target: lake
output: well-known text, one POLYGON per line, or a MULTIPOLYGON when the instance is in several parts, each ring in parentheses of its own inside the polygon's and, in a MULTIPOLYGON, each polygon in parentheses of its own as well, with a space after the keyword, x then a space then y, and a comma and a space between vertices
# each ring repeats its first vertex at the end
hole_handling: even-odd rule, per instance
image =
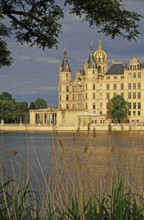
POLYGON ((111 183, 113 178, 116 178, 121 175, 126 178, 127 185, 132 187, 139 191, 139 190, 143 191, 142 183, 144 182, 144 132, 138 131, 137 132, 133 131, 127 132, 123 131, 110 133, 106 132, 95 131, 95 133, 88 134, 79 132, 65 133, 60 133, 56 134, 52 133, 24 132, 18 132, 14 133, 8 132, 1 132, 0 135, 1 162, 3 169, 5 167, 10 177, 12 174, 12 165, 14 165, 15 172, 20 179, 25 175, 25 168, 28 168, 30 172, 30 177, 33 183, 36 183, 36 177, 41 184, 45 184, 43 178, 49 176, 52 164, 52 156, 53 158, 53 163, 57 168, 56 172, 60 172, 62 176, 62 183, 66 182, 67 177, 70 175, 76 179, 78 175, 82 184, 86 183, 86 186, 89 188, 93 185, 100 183, 103 188, 107 187, 111 183), (90 182, 91 186, 87 186, 90 182))

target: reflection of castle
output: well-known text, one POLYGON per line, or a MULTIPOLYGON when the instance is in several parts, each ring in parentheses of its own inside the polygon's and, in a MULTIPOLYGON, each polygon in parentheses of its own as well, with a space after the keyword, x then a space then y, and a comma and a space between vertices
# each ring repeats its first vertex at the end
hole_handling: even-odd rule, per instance
POLYGON ((118 94, 124 97, 125 100, 129 102, 129 122, 142 122, 144 118, 144 67, 140 60, 134 57, 134 58, 130 60, 128 67, 123 65, 121 62, 115 61, 112 62, 112 66, 108 69, 108 57, 106 53, 102 48, 101 42, 99 39, 98 44, 98 49, 94 52, 91 44, 89 58, 84 64, 83 69, 76 72, 75 78, 72 82, 72 75, 69 63, 67 57, 67 52, 68 51, 64 50, 64 56, 62 64, 59 67, 58 99, 58 109, 53 109, 31 110, 30 113, 30 123, 33 124, 70 124, 85 125, 89 123, 96 124, 102 124, 106 122, 106 117, 109 107, 109 100, 113 97, 118 94))

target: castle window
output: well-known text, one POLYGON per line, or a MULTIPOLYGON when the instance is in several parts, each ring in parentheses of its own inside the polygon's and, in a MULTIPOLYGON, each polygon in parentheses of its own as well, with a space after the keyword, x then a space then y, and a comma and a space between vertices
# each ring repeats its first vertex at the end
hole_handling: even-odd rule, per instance
POLYGON ((114 93, 113 96, 115 97, 117 94, 118 93, 114 93))
POLYGON ((137 94, 137 98, 140 99, 141 99, 141 92, 138 92, 137 94))
POLYGON ((85 107, 86 107, 87 110, 87 102, 85 107))
POLYGON ((106 79, 110 79, 110 76, 107 76, 106 79))
POLYGON ((128 99, 131 99, 131 93, 128 93, 128 99))
POLYGON ((99 103, 99 108, 101 111, 103 106, 102 103, 99 103))
POLYGON ((133 89, 136 89, 136 83, 133 83, 133 89))
POLYGON ((137 115, 136 114, 136 111, 133 111, 133 116, 137 115))
POLYGON ((60 94, 59 99, 61 102, 61 96, 60 94))
POLYGON ((136 109, 136 103, 134 101, 133 105, 133 109, 136 109))
POLYGON ((124 76, 121 76, 121 79, 124 79, 124 76))
POLYGON ((67 103, 66 108, 67 109, 69 109, 69 105, 67 103))
POLYGON ((128 103, 128 109, 131 109, 131 103, 128 103))
POLYGON ((93 93, 93 99, 95 99, 95 93, 93 93))
POLYGON ((99 84, 99 88, 101 91, 102 87, 102 84, 99 84))
POLYGON ((95 103, 93 103, 93 109, 95 109, 96 105, 95 107, 95 103))
POLYGON ((98 73, 101 73, 101 66, 98 66, 98 73))
POLYGON ((136 99, 136 93, 134 91, 133 95, 133 99, 136 99))
POLYGON ((141 109, 141 104, 142 103, 138 102, 138 109, 141 109))
POLYGON ((66 92, 69 92, 69 86, 66 86, 66 92))
POLYGON ((133 78, 136 78, 136 73, 134 71, 133 76, 133 78))
POLYGON ((128 73, 128 78, 132 78, 132 74, 130 73, 128 73))
POLYGON ((141 114, 140 110, 139 112, 138 110, 138 116, 142 115, 141 114))
POLYGON ((66 99, 68 102, 69 98, 69 95, 66 95, 66 99))
POLYGON ((59 90, 61 93, 61 87, 60 85, 59 90))
POLYGON ((110 98, 110 94, 108 93, 106 93, 106 99, 109 99, 110 98))
POLYGON ((142 73, 138 72, 138 78, 141 78, 141 74, 142 73))
POLYGON ((124 93, 121 93, 121 97, 125 98, 124 97, 124 93))
POLYGON ((117 84, 114 84, 113 87, 114 90, 118 89, 117 88, 117 84))
POLYGON ((131 111, 130 112, 129 110, 128 115, 131 116, 131 111))
POLYGON ((133 70, 136 70, 136 65, 133 65, 133 70))
POLYGON ((138 83, 137 87, 138 85, 138 89, 141 89, 141 83, 138 83))
POLYGON ((121 90, 125 89, 124 88, 124 84, 122 82, 121 84, 121 90))
POLYGON ((85 97, 87 100, 87 94, 86 92, 85 97))
POLYGON ((93 84, 93 90, 95 90, 95 84, 93 84))
POLYGON ((128 89, 131 89, 131 83, 128 83, 128 89))
POLYGON ((99 99, 102 99, 102 93, 99 93, 99 99))
POLYGON ((106 90, 109 90, 110 86, 109 84, 106 84, 106 90))
POLYGON ((114 79, 117 79, 117 76, 114 76, 114 79))

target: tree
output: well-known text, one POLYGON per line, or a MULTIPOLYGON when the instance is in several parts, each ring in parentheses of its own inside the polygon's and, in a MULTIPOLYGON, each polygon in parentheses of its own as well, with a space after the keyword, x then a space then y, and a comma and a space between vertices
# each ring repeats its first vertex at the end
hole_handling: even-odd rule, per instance
POLYGON ((31 102, 29 106, 29 110, 36 109, 35 103, 33 102, 31 102))
POLYGON ((124 118, 127 118, 128 112, 128 102, 126 102, 122 96, 118 95, 114 97, 111 100, 111 106, 110 110, 109 115, 112 119, 118 119, 118 121, 120 124, 120 120, 124 118))
POLYGON ((7 123, 9 123, 14 122, 15 118, 15 101, 12 97, 12 95, 6 92, 2 92, 4 93, 0 94, 0 120, 2 120, 2 119, 7 123))
POLYGON ((15 107, 15 123, 19 123, 22 122, 23 123, 27 121, 28 111, 28 103, 26 102, 16 102, 15 107))
MULTIPOLYGON (((37 46, 43 49, 47 48, 51 48, 58 45, 58 37, 62 30, 62 26, 60 22, 64 15, 63 9, 61 1, 49 0, 1 0, 0 3, 0 67, 8 66, 13 62, 12 57, 7 44, 6 40, 12 36, 14 36, 17 42, 21 44, 27 43, 30 46, 38 45, 37 46)), ((70 13, 73 13, 89 23, 90 27, 96 26, 100 32, 103 32, 106 36, 109 35, 113 38, 116 36, 121 36, 129 40, 137 38, 140 33, 138 30, 139 25, 136 23, 140 20, 141 16, 135 12, 131 12, 125 9, 123 3, 122 5, 122 0, 63 0, 64 6, 70 6, 70 13)))
POLYGON ((38 98, 34 101, 35 107, 36 109, 40 109, 47 108, 47 103, 44 99, 40 98, 38 98))

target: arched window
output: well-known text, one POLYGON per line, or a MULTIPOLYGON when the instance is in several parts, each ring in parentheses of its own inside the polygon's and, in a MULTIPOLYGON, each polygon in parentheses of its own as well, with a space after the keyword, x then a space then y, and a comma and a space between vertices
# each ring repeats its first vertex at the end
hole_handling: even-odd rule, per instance
POLYGON ((101 73, 101 66, 98 66, 98 73, 101 73))

